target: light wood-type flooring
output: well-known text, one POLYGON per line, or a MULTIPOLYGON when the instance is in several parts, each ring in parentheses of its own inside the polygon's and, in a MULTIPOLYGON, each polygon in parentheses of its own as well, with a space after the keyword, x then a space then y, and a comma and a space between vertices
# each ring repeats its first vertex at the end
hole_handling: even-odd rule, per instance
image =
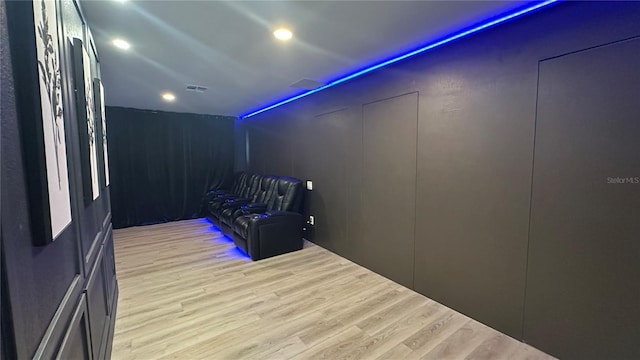
POLYGON ((322 248, 309 243, 303 250, 256 262, 244 257, 227 238, 206 220, 199 219, 148 226, 114 230, 117 273, 120 291, 112 355, 113 359, 456 359, 547 359, 551 357, 322 248))

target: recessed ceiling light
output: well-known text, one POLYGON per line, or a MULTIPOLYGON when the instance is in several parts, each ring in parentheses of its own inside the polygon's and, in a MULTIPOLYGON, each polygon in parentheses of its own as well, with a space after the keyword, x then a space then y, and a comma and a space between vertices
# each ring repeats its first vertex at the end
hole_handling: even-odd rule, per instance
POLYGON ((286 41, 291 39, 293 35, 291 31, 289 29, 283 28, 278 28, 280 29, 276 29, 273 33, 274 37, 278 39, 279 40, 286 41))
POLYGON ((130 48, 130 44, 126 41, 122 39, 117 38, 112 41, 113 45, 121 49, 126 50, 130 48))
POLYGON ((123 3, 129 1, 127 0, 114 0, 117 2, 123 3))
POLYGON ((176 97, 175 96, 175 95, 169 92, 164 92, 166 93, 161 94, 162 99, 169 102, 174 101, 176 97))

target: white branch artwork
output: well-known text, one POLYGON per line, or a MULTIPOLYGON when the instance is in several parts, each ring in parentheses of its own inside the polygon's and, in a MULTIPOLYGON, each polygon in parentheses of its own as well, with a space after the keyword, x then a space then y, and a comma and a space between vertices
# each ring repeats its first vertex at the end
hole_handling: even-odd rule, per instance
POLYGON ((105 108, 104 93, 104 89, 102 84, 100 81, 100 101, 101 109, 102 131, 103 154, 105 177, 105 186, 109 186, 110 182, 109 177, 109 167, 107 145, 107 136, 106 117, 105 108))
POLYGON ((51 231, 53 240, 64 230, 71 221, 71 212, 69 182, 64 125, 64 114, 61 93, 61 79, 55 2, 40 0, 34 0, 33 4, 36 35, 36 46, 44 139, 51 231))
POLYGON ((93 200, 97 199, 99 195, 99 179, 97 155, 96 126, 94 110, 94 96, 91 73, 90 59, 83 45, 82 53, 85 90, 86 104, 86 115, 89 145, 92 190, 93 200))

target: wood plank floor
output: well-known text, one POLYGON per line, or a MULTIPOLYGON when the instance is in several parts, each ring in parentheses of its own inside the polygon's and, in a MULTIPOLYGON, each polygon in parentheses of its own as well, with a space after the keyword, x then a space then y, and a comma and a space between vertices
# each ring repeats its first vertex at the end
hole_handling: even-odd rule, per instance
POLYGON ((116 359, 430 359, 547 359, 551 357, 311 243, 300 251, 256 262, 242 256, 231 241, 205 220, 199 219, 113 231, 120 292, 112 357, 116 359))

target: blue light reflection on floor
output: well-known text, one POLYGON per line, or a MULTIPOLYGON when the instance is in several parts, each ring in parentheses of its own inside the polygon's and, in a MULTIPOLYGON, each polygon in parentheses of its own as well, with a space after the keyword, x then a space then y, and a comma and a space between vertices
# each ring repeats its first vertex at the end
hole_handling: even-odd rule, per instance
MULTIPOLYGON (((206 217, 201 219, 200 218, 200 222, 209 226, 209 228, 205 230, 211 233, 216 236, 212 240, 233 244, 233 239, 226 235, 222 233, 221 229, 220 229, 207 218, 206 217)), ((237 247, 233 245, 231 247, 224 251, 224 255, 230 258, 246 260, 251 258, 237 247)))
POLYGON ((250 257, 237 247, 235 246, 234 246, 230 248, 224 253, 227 255, 231 258, 242 259, 250 259, 250 257))
POLYGON ((199 222, 205 224, 209 224, 213 226, 215 226, 211 220, 206 217, 199 219, 199 222))

